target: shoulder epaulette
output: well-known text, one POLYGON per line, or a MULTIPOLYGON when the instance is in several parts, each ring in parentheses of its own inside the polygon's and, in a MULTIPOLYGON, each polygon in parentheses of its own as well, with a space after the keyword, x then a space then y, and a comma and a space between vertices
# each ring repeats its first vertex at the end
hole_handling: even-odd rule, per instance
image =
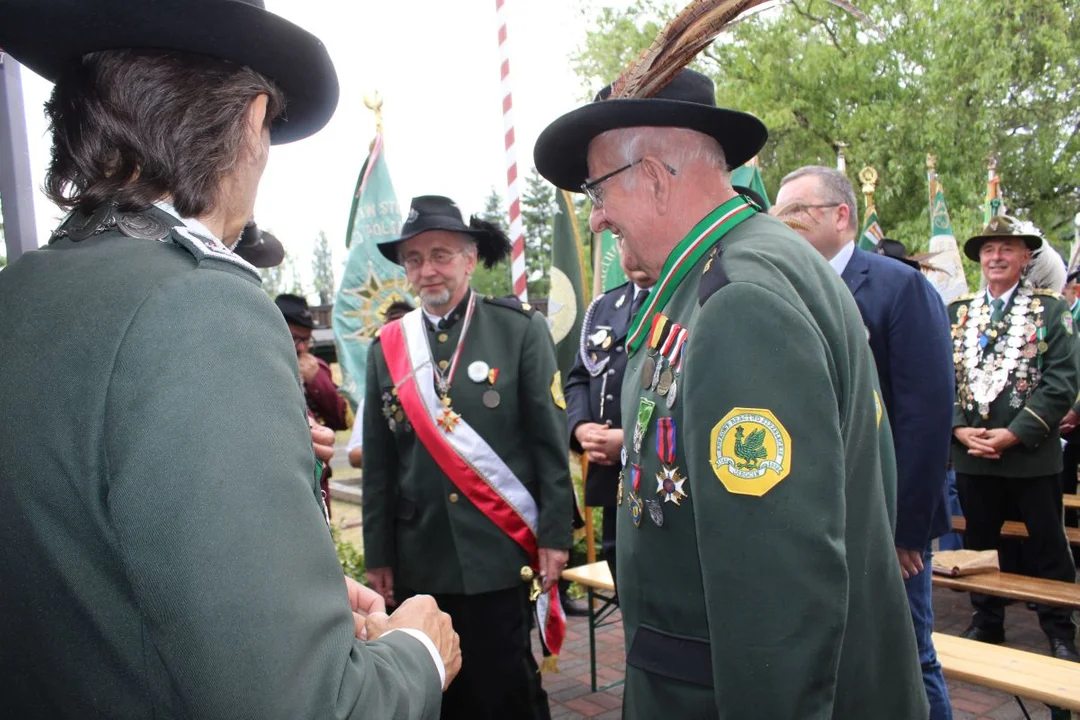
POLYGON ((1057 299, 1064 299, 1062 295, 1058 293, 1051 290, 1040 288, 1033 288, 1032 291, 1033 294, 1045 297, 1051 297, 1057 299))
POLYGON ((699 306, 703 306, 709 297, 725 286, 730 282, 721 262, 722 246, 718 243, 709 254, 703 272, 699 286, 699 306))
POLYGON ((515 296, 497 297, 489 295, 484 297, 484 302, 493 305, 510 309, 516 310, 528 316, 535 314, 536 310, 531 304, 522 301, 515 296))
POLYGON ((971 301, 977 297, 980 293, 969 293, 962 296, 956 298, 951 301, 949 305, 957 304, 958 303, 971 301))

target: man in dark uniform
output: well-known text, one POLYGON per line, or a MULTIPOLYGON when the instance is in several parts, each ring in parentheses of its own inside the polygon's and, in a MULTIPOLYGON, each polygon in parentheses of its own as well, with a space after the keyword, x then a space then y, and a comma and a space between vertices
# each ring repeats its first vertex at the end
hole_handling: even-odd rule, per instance
POLYGON ((628 267, 620 254, 623 270, 631 280, 612 289, 593 300, 586 312, 581 332, 581 347, 567 378, 565 391, 572 449, 588 458, 588 471, 585 483, 585 506, 603 508, 602 550, 614 580, 616 576, 615 517, 617 492, 620 478, 623 435, 620 398, 626 363, 625 342, 631 319, 647 298, 655 280, 643 271, 628 267))
POLYGON ((309 718, 344 717, 433 718, 460 661, 448 620, 427 597, 387 618, 378 595, 344 578, 325 522, 296 360, 282 316, 261 288, 257 271, 228 249, 250 216, 270 145, 307 137, 330 120, 339 93, 333 66, 319 39, 252 3, 218 0, 171 2, 2 0, 0 46, 56 85, 47 108, 53 135, 52 161, 45 184, 51 199, 72 211, 43 249, 19 257, 0 276, 0 375, 0 415, 0 716, 16 718, 309 718))
MULTIPOLYGON (((981 264, 988 289, 959 299, 950 305, 957 383, 957 399, 954 407, 952 457, 966 520, 965 547, 978 550, 999 549, 1001 525, 1014 507, 1027 527, 1038 577, 1074 583, 1075 570, 1062 522, 1060 474, 1062 467, 1059 424, 1077 399, 1077 350, 1072 315, 1062 296, 1048 290, 1033 290, 1021 281, 1022 274, 1042 240, 1036 228, 1006 216, 996 216, 980 234, 965 242, 964 253, 981 264)), ((973 593, 971 599, 975 613, 964 637, 992 643, 1004 642, 1005 600, 973 593)), ((1074 643, 1076 629, 1069 609, 1038 606, 1039 621, 1055 657, 1080 662, 1074 643)))
POLYGON ((657 284, 630 326, 622 404, 627 453, 617 535, 619 590, 627 647, 624 717, 919 719, 929 714, 912 627, 894 548, 895 468, 891 439, 859 310, 840 278, 812 248, 781 222, 760 213, 730 186, 729 171, 757 154, 768 135, 759 119, 716 106, 712 80, 684 69, 652 98, 601 99, 549 124, 537 141, 534 156, 539 172, 559 188, 587 191, 593 203, 591 227, 620 235, 628 262, 656 275, 657 284))
POLYGON ((571 540, 572 489, 569 474, 565 404, 551 336, 545 318, 518 300, 483 297, 471 290, 468 280, 480 259, 490 268, 509 254, 509 240, 500 229, 475 217, 466 225, 456 204, 442 196, 415 197, 400 238, 378 246, 387 258, 402 265, 423 306, 384 326, 369 352, 363 420, 363 496, 365 553, 371 585, 389 600, 402 600, 417 592, 432 594, 454 619, 468 663, 444 698, 442 718, 549 718, 548 705, 529 643, 529 596, 521 571, 535 570, 542 579, 541 617, 558 609, 556 581, 566 564, 571 540))

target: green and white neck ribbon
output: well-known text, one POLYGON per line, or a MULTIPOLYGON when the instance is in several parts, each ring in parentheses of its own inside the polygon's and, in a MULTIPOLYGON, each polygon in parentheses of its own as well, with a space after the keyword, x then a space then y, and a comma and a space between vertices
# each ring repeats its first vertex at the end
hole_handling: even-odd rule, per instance
POLYGON ((756 213, 753 207, 741 196, 737 196, 719 206, 697 224, 673 250, 667 259, 652 293, 632 321, 627 345, 628 355, 632 356, 643 344, 649 328, 649 318, 662 311, 684 278, 703 256, 732 229, 756 213))

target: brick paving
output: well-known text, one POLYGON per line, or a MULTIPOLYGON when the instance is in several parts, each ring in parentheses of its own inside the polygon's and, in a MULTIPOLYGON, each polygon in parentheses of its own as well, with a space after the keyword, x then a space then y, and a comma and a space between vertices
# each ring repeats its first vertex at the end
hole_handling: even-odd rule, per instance
MULTIPOLYGON (((620 686, 594 693, 590 689, 588 626, 585 618, 570 618, 567 636, 560 659, 560 673, 544 675, 544 687, 548 691, 552 720, 578 720, 584 718, 615 720, 621 717, 623 690, 620 686)), ((1012 696, 970 684, 950 680, 948 684, 955 720, 1025 720, 1022 711, 1012 696)), ((1047 641, 1037 623, 1037 616, 1021 602, 1008 607, 1006 623, 1007 646, 1048 655, 1047 641)), ((600 629, 597 633, 598 686, 623 678, 625 669, 622 627, 620 622, 600 629)), ((967 626, 970 618, 970 606, 966 594, 935 587, 933 594, 936 631, 958 636, 967 626)), ((1050 714, 1046 706, 1034 700, 1024 700, 1032 720, 1049 720, 1050 714)), ((872 708, 868 708, 867 718, 873 718, 872 708)))

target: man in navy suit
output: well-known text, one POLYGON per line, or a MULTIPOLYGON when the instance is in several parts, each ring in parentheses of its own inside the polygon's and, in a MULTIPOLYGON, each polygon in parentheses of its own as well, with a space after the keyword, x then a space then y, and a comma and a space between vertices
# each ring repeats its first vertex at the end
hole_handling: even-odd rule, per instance
POLYGON ((623 443, 620 396, 627 359, 625 348, 626 336, 633 316, 647 298, 656 280, 643 271, 628 266, 621 255, 622 267, 631 281, 614 288, 596 298, 587 309, 581 335, 581 347, 567 378, 564 391, 567 407, 571 449, 584 454, 589 460, 585 486, 585 506, 603 508, 602 550, 614 580, 615 577, 615 513, 623 443))
POLYGON ((946 684, 932 643, 933 615, 931 600, 931 540, 951 530, 945 480, 952 426, 954 395, 954 372, 949 321, 942 299, 919 271, 898 260, 855 248, 858 229, 856 195, 846 175, 828 167, 806 166, 784 177, 772 211, 806 238, 834 267, 851 291, 862 315, 877 368, 884 402, 891 424, 896 451, 898 504, 895 543, 914 624, 932 720, 952 717, 946 684))

